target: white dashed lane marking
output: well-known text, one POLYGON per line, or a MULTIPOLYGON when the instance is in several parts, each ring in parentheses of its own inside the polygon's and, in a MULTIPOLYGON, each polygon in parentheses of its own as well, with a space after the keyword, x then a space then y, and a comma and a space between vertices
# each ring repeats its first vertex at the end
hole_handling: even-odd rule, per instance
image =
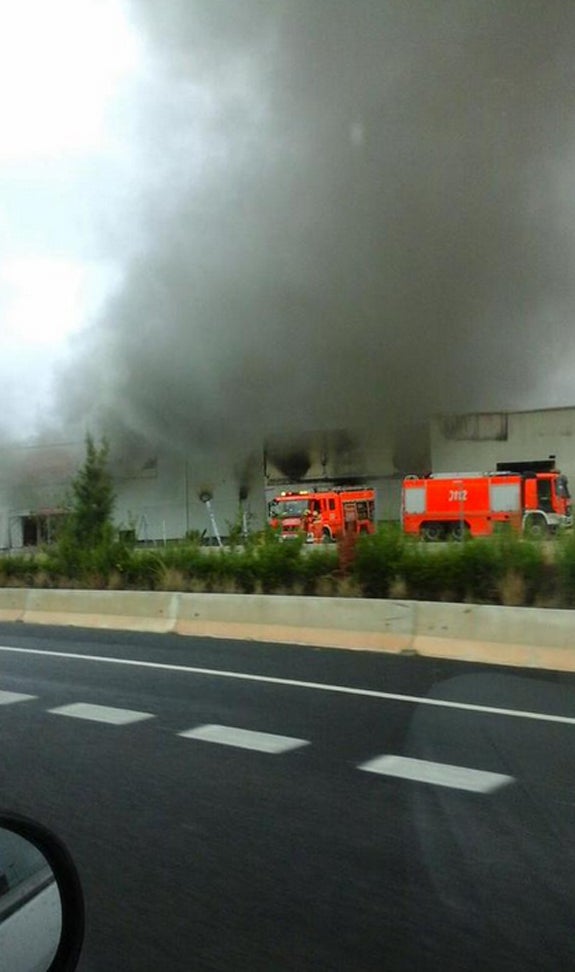
POLYGON ((360 770, 407 780, 479 793, 489 793, 513 782, 514 778, 506 775, 459 766, 394 755, 383 755, 359 765, 360 770))
POLYGON ((154 718, 152 714, 144 712, 84 703, 75 703, 48 710, 51 714, 61 715, 80 719, 117 725, 123 725, 154 718))
MULTIPOLYGON (((376 757, 358 765, 359 770, 395 778, 478 793, 490 793, 514 782, 514 778, 507 775, 460 766, 388 754, 376 757)), ((207 724, 177 733, 181 737, 235 748, 262 752, 269 754, 279 754, 310 745, 308 740, 276 734, 216 724, 207 724)), ((78 702, 48 709, 48 713, 84 720, 121 726, 156 718, 152 713, 87 703, 78 702)), ((39 696, 0 690, 0 705, 7 705, 24 701, 36 700, 39 696)))
POLYGON ((202 726, 179 733, 182 737, 239 748, 259 751, 271 754, 283 753, 309 744, 307 740, 232 727, 212 724, 202 726))
POLYGON ((37 699, 37 696, 13 692, 7 691, 0 691, 0 705, 7 705, 24 701, 37 699))

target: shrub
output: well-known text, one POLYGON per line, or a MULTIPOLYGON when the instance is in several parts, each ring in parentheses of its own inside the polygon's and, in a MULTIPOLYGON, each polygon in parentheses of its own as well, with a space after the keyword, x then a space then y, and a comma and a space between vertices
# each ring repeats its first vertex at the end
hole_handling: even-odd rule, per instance
POLYGON ((386 597, 392 583, 400 573, 409 542, 398 525, 383 525, 376 534, 359 537, 355 551, 355 557, 351 573, 356 579, 364 596, 371 597, 386 597))
POLYGON ((301 576, 302 562, 302 550, 303 540, 297 539, 282 543, 278 542, 274 534, 266 534, 263 542, 255 546, 249 554, 254 577, 259 582, 263 593, 271 593, 279 587, 290 589, 301 576))
POLYGON ((166 567, 158 576, 156 580, 156 590, 165 591, 187 591, 189 582, 183 573, 175 568, 171 567, 166 567))
POLYGON ((80 546, 65 532, 57 544, 33 556, 17 554, 0 557, 0 586, 51 587, 197 591, 334 596, 385 597, 575 607, 575 535, 562 536, 554 544, 525 540, 508 533, 488 539, 436 545, 423 544, 405 537, 397 527, 386 525, 375 535, 358 537, 351 572, 343 576, 335 546, 304 547, 303 538, 280 544, 272 530, 253 535, 247 544, 228 549, 203 548, 194 540, 159 548, 136 549, 132 543, 117 540, 108 526, 99 542, 80 546))
POLYGON ((154 590, 157 586, 158 579, 166 568, 160 554, 153 550, 144 550, 140 551, 136 549, 131 552, 131 556, 127 560, 123 567, 123 575, 125 586, 132 589, 154 590))
POLYGON ((490 540, 472 540, 457 546, 456 563, 456 571, 453 578, 455 599, 478 602, 490 602, 497 601, 497 587, 501 571, 501 562, 496 544, 490 540))
POLYGON ((570 532, 569 534, 560 538, 557 544, 556 555, 556 563, 557 585, 560 595, 562 601, 566 607, 571 607, 575 606, 575 532, 570 532))
POLYGON ((553 571, 545 554, 544 546, 538 542, 519 538, 515 535, 508 534, 497 539, 495 546, 500 561, 499 572, 499 591, 503 603, 513 603, 508 598, 522 598, 515 603, 530 605, 552 585, 552 577, 553 571))
POLYGON ((501 579, 498 586, 500 600, 502 605, 507 606, 524 606, 527 602, 527 595, 525 578, 516 570, 508 570, 501 579))
POLYGON ((465 589, 460 574, 460 564, 463 547, 459 544, 450 544, 440 548, 432 548, 425 544, 418 543, 406 545, 401 565, 401 579, 404 585, 405 597, 409 598, 431 600, 461 600, 465 593, 465 589))
POLYGON ((97 543, 91 546, 78 546, 70 535, 63 535, 57 545, 45 555, 43 565, 45 570, 52 575, 73 577, 80 580, 91 576, 90 586, 93 586, 95 577, 100 575, 105 585, 111 573, 115 572, 123 576, 129 575, 132 553, 131 546, 114 539, 110 531, 97 543))
POLYGON ((26 555, 9 555, 4 557, 0 561, 0 574, 2 586, 9 587, 26 586, 34 586, 35 578, 41 568, 36 558, 26 555))
POLYGON ((299 569, 299 574, 303 587, 303 593, 321 596, 320 589, 327 590, 331 589, 337 593, 337 587, 338 553, 336 549, 322 546, 314 547, 305 551, 300 558, 299 569))

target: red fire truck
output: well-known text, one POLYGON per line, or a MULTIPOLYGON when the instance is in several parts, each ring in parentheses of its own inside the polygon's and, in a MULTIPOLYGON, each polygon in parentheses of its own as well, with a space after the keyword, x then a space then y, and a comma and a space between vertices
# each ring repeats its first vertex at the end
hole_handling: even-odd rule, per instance
POLYGON ((275 528, 281 527, 280 539, 284 540, 291 539, 304 533, 308 543, 332 542, 347 532, 358 533, 373 533, 375 529, 375 492, 374 488, 352 487, 338 487, 330 489, 310 491, 285 491, 273 498, 269 505, 269 524, 275 528))
POLYGON ((515 531, 534 536, 544 536, 560 528, 572 526, 571 502, 567 479, 555 468, 553 460, 534 460, 525 462, 499 463, 494 473, 449 473, 433 474, 423 478, 411 476, 404 479, 402 494, 402 522, 404 532, 417 535, 427 540, 462 539, 465 535, 484 536, 492 534, 499 524, 509 524, 515 531))

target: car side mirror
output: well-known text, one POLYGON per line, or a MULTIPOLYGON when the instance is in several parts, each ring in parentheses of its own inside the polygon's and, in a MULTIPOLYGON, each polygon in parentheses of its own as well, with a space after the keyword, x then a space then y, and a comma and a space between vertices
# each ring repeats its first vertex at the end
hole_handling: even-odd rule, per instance
POLYGON ((49 829, 29 818, 0 811, 0 966, 11 972, 72 972, 77 966, 84 936, 85 915, 82 889, 75 865, 64 843, 49 829))

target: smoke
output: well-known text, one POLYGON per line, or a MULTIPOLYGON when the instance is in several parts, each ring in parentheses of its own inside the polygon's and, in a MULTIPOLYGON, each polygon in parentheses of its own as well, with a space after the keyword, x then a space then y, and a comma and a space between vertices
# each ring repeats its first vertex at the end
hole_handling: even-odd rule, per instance
POLYGON ((97 417, 108 430, 202 453, 226 450, 239 461, 269 433, 419 422, 432 412, 552 405, 554 374, 573 359, 573 149, 575 8, 561 0, 436 0, 391 0, 132 0, 131 10, 156 68, 137 119, 141 152, 155 179, 133 217, 138 239, 121 287, 94 328, 77 341, 73 366, 61 379, 60 410, 66 420, 97 417))
POLYGON ((312 461, 309 445, 305 440, 306 436, 294 439, 268 440, 266 444, 266 455, 286 478, 294 482, 304 478, 310 468, 312 461))

